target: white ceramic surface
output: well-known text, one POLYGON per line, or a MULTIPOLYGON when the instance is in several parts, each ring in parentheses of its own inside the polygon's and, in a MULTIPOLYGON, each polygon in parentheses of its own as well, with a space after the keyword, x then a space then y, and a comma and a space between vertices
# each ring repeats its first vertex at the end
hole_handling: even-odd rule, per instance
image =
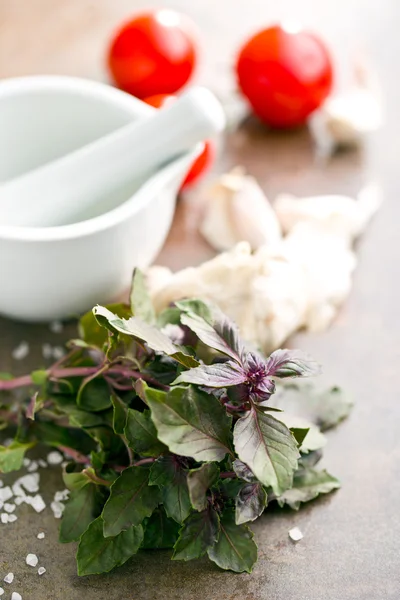
MULTIPOLYGON (((198 147, 160 170, 150 178, 131 196, 127 195, 117 208, 94 218, 74 224, 57 227, 24 227, 0 226, 0 314, 18 319, 32 321, 45 321, 77 315, 99 303, 105 303, 116 299, 128 288, 134 266, 144 268, 151 263, 164 242, 173 218, 177 192, 193 160, 199 152, 198 147)), ((53 76, 39 76, 0 81, 0 181, 7 181, 91 142, 125 125, 133 120, 146 117, 154 109, 119 90, 99 83, 74 78, 53 76)))
MULTIPOLYGON (((6 182, 0 183, 0 225, 12 225, 36 227, 53 227, 70 224, 100 215, 117 207, 121 202, 121 195, 129 195, 139 186, 139 182, 176 158, 190 151, 200 142, 222 131, 225 125, 225 116, 220 103, 208 89, 196 86, 190 89, 171 104, 147 117, 136 120, 68 154, 6 182)), ((42 103, 41 110, 46 113, 46 98, 42 103)), ((53 102, 48 97, 47 102, 51 111, 53 102)))

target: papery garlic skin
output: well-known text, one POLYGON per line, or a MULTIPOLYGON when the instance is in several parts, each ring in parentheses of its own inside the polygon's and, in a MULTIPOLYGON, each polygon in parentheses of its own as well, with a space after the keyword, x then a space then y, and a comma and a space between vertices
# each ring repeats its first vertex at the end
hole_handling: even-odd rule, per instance
POLYGON ((335 317, 339 308, 347 297, 351 289, 352 283, 352 275, 357 263, 356 255, 351 248, 349 240, 344 237, 336 235, 320 225, 314 223, 300 222, 289 233, 282 245, 282 254, 290 264, 298 266, 302 271, 304 280, 307 290, 307 305, 302 326, 311 331, 324 331, 331 323, 335 317))
POLYGON ((354 68, 352 85, 346 90, 334 93, 325 102, 319 111, 315 112, 310 120, 310 124, 317 146, 323 154, 330 154, 341 148, 350 148, 360 146, 363 142, 366 135, 379 129, 382 125, 383 119, 382 96, 377 77, 370 67, 363 62, 358 61, 354 68))
POLYGON ((222 251, 232 248, 236 243, 245 240, 249 243, 252 249, 256 249, 266 244, 272 246, 279 242, 282 236, 280 225, 275 213, 261 188, 253 177, 244 174, 243 169, 237 168, 229 173, 221 176, 217 182, 209 191, 207 204, 204 219, 200 227, 200 231, 209 244, 217 250, 222 251))
POLYGON ((280 346, 304 322, 308 298, 304 276, 301 267, 291 264, 281 257, 275 258, 266 247, 252 255, 249 243, 240 243, 229 252, 223 253, 197 267, 191 267, 170 275, 169 281, 165 281, 165 270, 162 274, 163 280, 162 286, 157 283, 157 267, 150 268, 148 280, 151 295, 157 313, 167 307, 170 303, 183 298, 196 297, 213 302, 224 312, 237 323, 244 338, 251 344, 268 353, 280 346))
MULTIPOLYGON (((280 222, 279 233, 273 224, 268 240, 252 254, 256 237, 247 232, 245 227, 241 230, 247 239, 199 266, 186 268, 174 274, 164 267, 152 267, 148 273, 148 283, 155 308, 158 313, 175 301, 184 298, 197 297, 216 304, 237 323, 245 340, 267 353, 281 347, 290 335, 303 327, 311 331, 323 331, 330 325, 351 289, 353 272, 358 262, 352 248, 354 240, 360 235, 382 202, 382 192, 377 184, 370 184, 361 190, 356 200, 346 196, 323 196, 300 198, 283 194, 276 199, 274 219, 280 222)), ((213 213, 209 213, 210 239, 221 246, 233 242, 240 227, 228 229, 223 203, 242 202, 245 207, 245 197, 240 195, 248 185, 243 187, 238 183, 239 193, 231 191, 227 192, 225 188, 213 213), (216 218, 220 214, 221 224, 216 218)), ((236 181, 244 176, 236 173, 225 176, 236 181)), ((258 198, 272 210, 260 189, 258 198)))
POLYGON ((289 233, 299 222, 305 222, 320 226, 328 233, 347 238, 350 243, 362 233, 370 220, 382 203, 382 192, 378 184, 372 183, 363 188, 355 199, 347 196, 331 195, 325 195, 300 198, 287 194, 280 194, 273 205, 284 233, 289 233))

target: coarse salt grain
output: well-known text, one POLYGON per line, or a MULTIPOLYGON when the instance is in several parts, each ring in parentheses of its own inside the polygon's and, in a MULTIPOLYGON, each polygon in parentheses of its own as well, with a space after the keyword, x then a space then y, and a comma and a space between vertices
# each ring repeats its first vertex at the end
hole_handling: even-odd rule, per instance
POLYGON ((38 571, 38 575, 43 575, 46 571, 47 570, 43 567, 39 567, 38 571))
POLYGON ((46 461, 42 459, 39 459, 38 462, 39 467, 42 468, 47 468, 47 466, 48 466, 46 461))
POLYGON ((9 521, 9 515, 6 513, 1 513, 0 518, 2 524, 7 524, 9 521))
POLYGON ((16 505, 11 503, 5 503, 3 508, 6 512, 11 513, 15 511, 16 505))
POLYGON ((11 600, 22 600, 22 596, 17 592, 13 592, 11 598, 11 600))
POLYGON ((26 556, 26 564, 29 566, 36 567, 38 563, 39 559, 38 559, 37 555, 31 553, 26 556))
POLYGON ((70 493, 68 489, 66 489, 62 491, 57 491, 54 496, 54 500, 57 502, 62 501, 60 502, 67 500, 69 497, 69 493, 70 493))
POLYGON ((9 514, 8 517, 8 522, 11 523, 15 522, 16 521, 18 517, 14 514, 9 514))
POLYGON ((289 532, 289 536, 292 540, 296 542, 301 540, 303 537, 303 535, 301 531, 298 527, 294 527, 296 528, 292 528, 289 532))
POLYGON ((13 582, 14 578, 14 574, 11 572, 5 576, 4 581, 5 582, 9 584, 11 584, 13 582))
POLYGON ((0 596, 2 596, 5 592, 3 588, 1 586, 0 588, 0 596))
POLYGON ((50 330, 54 333, 61 333, 63 330, 63 324, 61 321, 55 320, 56 321, 52 321, 49 326, 50 330))
POLYGON ((44 359, 51 359, 53 356, 53 352, 52 347, 50 344, 46 343, 42 345, 42 355, 44 359))
POLYGON ((44 539, 45 537, 45 533, 43 532, 39 532, 37 535, 37 539, 44 539))
POLYGON ((9 486, 7 486, 0 489, 0 501, 5 502, 12 498, 13 494, 13 492, 9 486))
POLYGON ((53 501, 50 506, 52 511, 53 511, 54 516, 56 519, 60 519, 62 516, 63 512, 65 508, 64 504, 58 501, 53 501))
POLYGON ((27 469, 28 473, 34 472, 37 471, 38 467, 39 466, 37 461, 31 461, 31 463, 28 467, 27 469))
POLYGON ((40 477, 39 473, 32 473, 24 476, 18 479, 14 484, 12 488, 14 495, 19 496, 25 496, 25 491, 21 488, 23 487, 26 491, 30 493, 34 493, 39 491, 39 485, 40 477))
POLYGON ((58 465, 62 463, 63 461, 63 457, 59 452, 55 451, 54 452, 50 452, 47 457, 47 461, 49 465, 58 465))
POLYGON ((26 358, 28 356, 29 352, 29 345, 26 341, 22 341, 12 352, 12 358, 15 360, 22 360, 26 358))
POLYGON ((23 465, 25 468, 29 466, 31 462, 31 460, 25 457, 23 460, 23 465))
POLYGON ((63 358, 65 355, 66 354, 64 348, 60 346, 54 346, 52 351, 53 357, 55 360, 59 360, 63 358))
POLYGON ((42 512, 46 507, 46 505, 41 495, 37 494, 34 496, 28 496, 25 498, 25 502, 30 505, 31 505, 34 510, 38 513, 42 512))

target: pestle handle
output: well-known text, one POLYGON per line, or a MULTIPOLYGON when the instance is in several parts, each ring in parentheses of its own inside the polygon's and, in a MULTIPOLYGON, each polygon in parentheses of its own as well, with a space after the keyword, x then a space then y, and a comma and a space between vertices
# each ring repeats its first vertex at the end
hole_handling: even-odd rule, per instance
POLYGON ((199 142, 221 131, 225 124, 224 112, 219 102, 208 89, 200 87, 194 87, 170 104, 146 118, 142 118, 67 155, 42 166, 0 186, 0 225, 43 227, 63 225, 79 221, 81 216, 95 210, 101 198, 108 196, 125 184, 130 184, 153 172, 159 167, 191 149, 199 142))

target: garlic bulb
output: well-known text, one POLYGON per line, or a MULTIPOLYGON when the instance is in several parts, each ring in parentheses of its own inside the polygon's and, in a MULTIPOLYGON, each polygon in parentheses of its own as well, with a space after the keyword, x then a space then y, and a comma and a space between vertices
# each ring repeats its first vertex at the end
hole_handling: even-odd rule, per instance
POLYGON ((331 232, 325 228, 313 223, 299 222, 291 231, 283 243, 281 250, 282 254, 289 263, 301 269, 303 278, 307 291, 307 305, 302 326, 311 331, 323 331, 328 328, 350 291, 352 283, 352 275, 357 263, 355 254, 352 250, 348 240, 331 232))
POLYGON ((314 114, 310 121, 311 130, 314 136, 317 146, 323 154, 329 154, 340 148, 357 147, 362 143, 365 135, 379 129, 383 120, 381 94, 376 77, 370 67, 358 61, 354 69, 352 86, 347 90, 335 93, 327 99, 321 109, 314 114))
POLYGON ((382 192, 378 184, 372 183, 363 188, 355 199, 346 196, 332 195, 317 196, 301 198, 286 194, 282 194, 277 197, 274 206, 278 218, 284 233, 290 232, 298 223, 303 222, 311 223, 322 228, 326 232, 353 240, 362 233, 371 218, 382 204, 382 192))
POLYGON ((242 335, 248 342, 260 348, 265 352, 269 352, 278 347, 304 322, 308 298, 302 267, 290 263, 281 257, 274 257, 266 247, 252 255, 249 243, 240 243, 229 252, 223 253, 197 267, 190 267, 176 273, 169 273, 169 280, 165 279, 166 272, 156 267, 149 268, 148 283, 155 308, 158 313, 172 302, 187 297, 197 297, 215 303, 238 324, 242 335), (162 283, 157 282, 157 274, 162 275, 162 283))
POLYGON ((254 178, 245 174, 241 168, 237 168, 227 174, 222 175, 209 192, 205 216, 200 228, 201 233, 211 246, 220 251, 230 249, 237 243, 244 240, 248 241, 252 248, 256 249, 265 244, 273 245, 281 240, 281 229, 275 214, 264 193, 254 178))

